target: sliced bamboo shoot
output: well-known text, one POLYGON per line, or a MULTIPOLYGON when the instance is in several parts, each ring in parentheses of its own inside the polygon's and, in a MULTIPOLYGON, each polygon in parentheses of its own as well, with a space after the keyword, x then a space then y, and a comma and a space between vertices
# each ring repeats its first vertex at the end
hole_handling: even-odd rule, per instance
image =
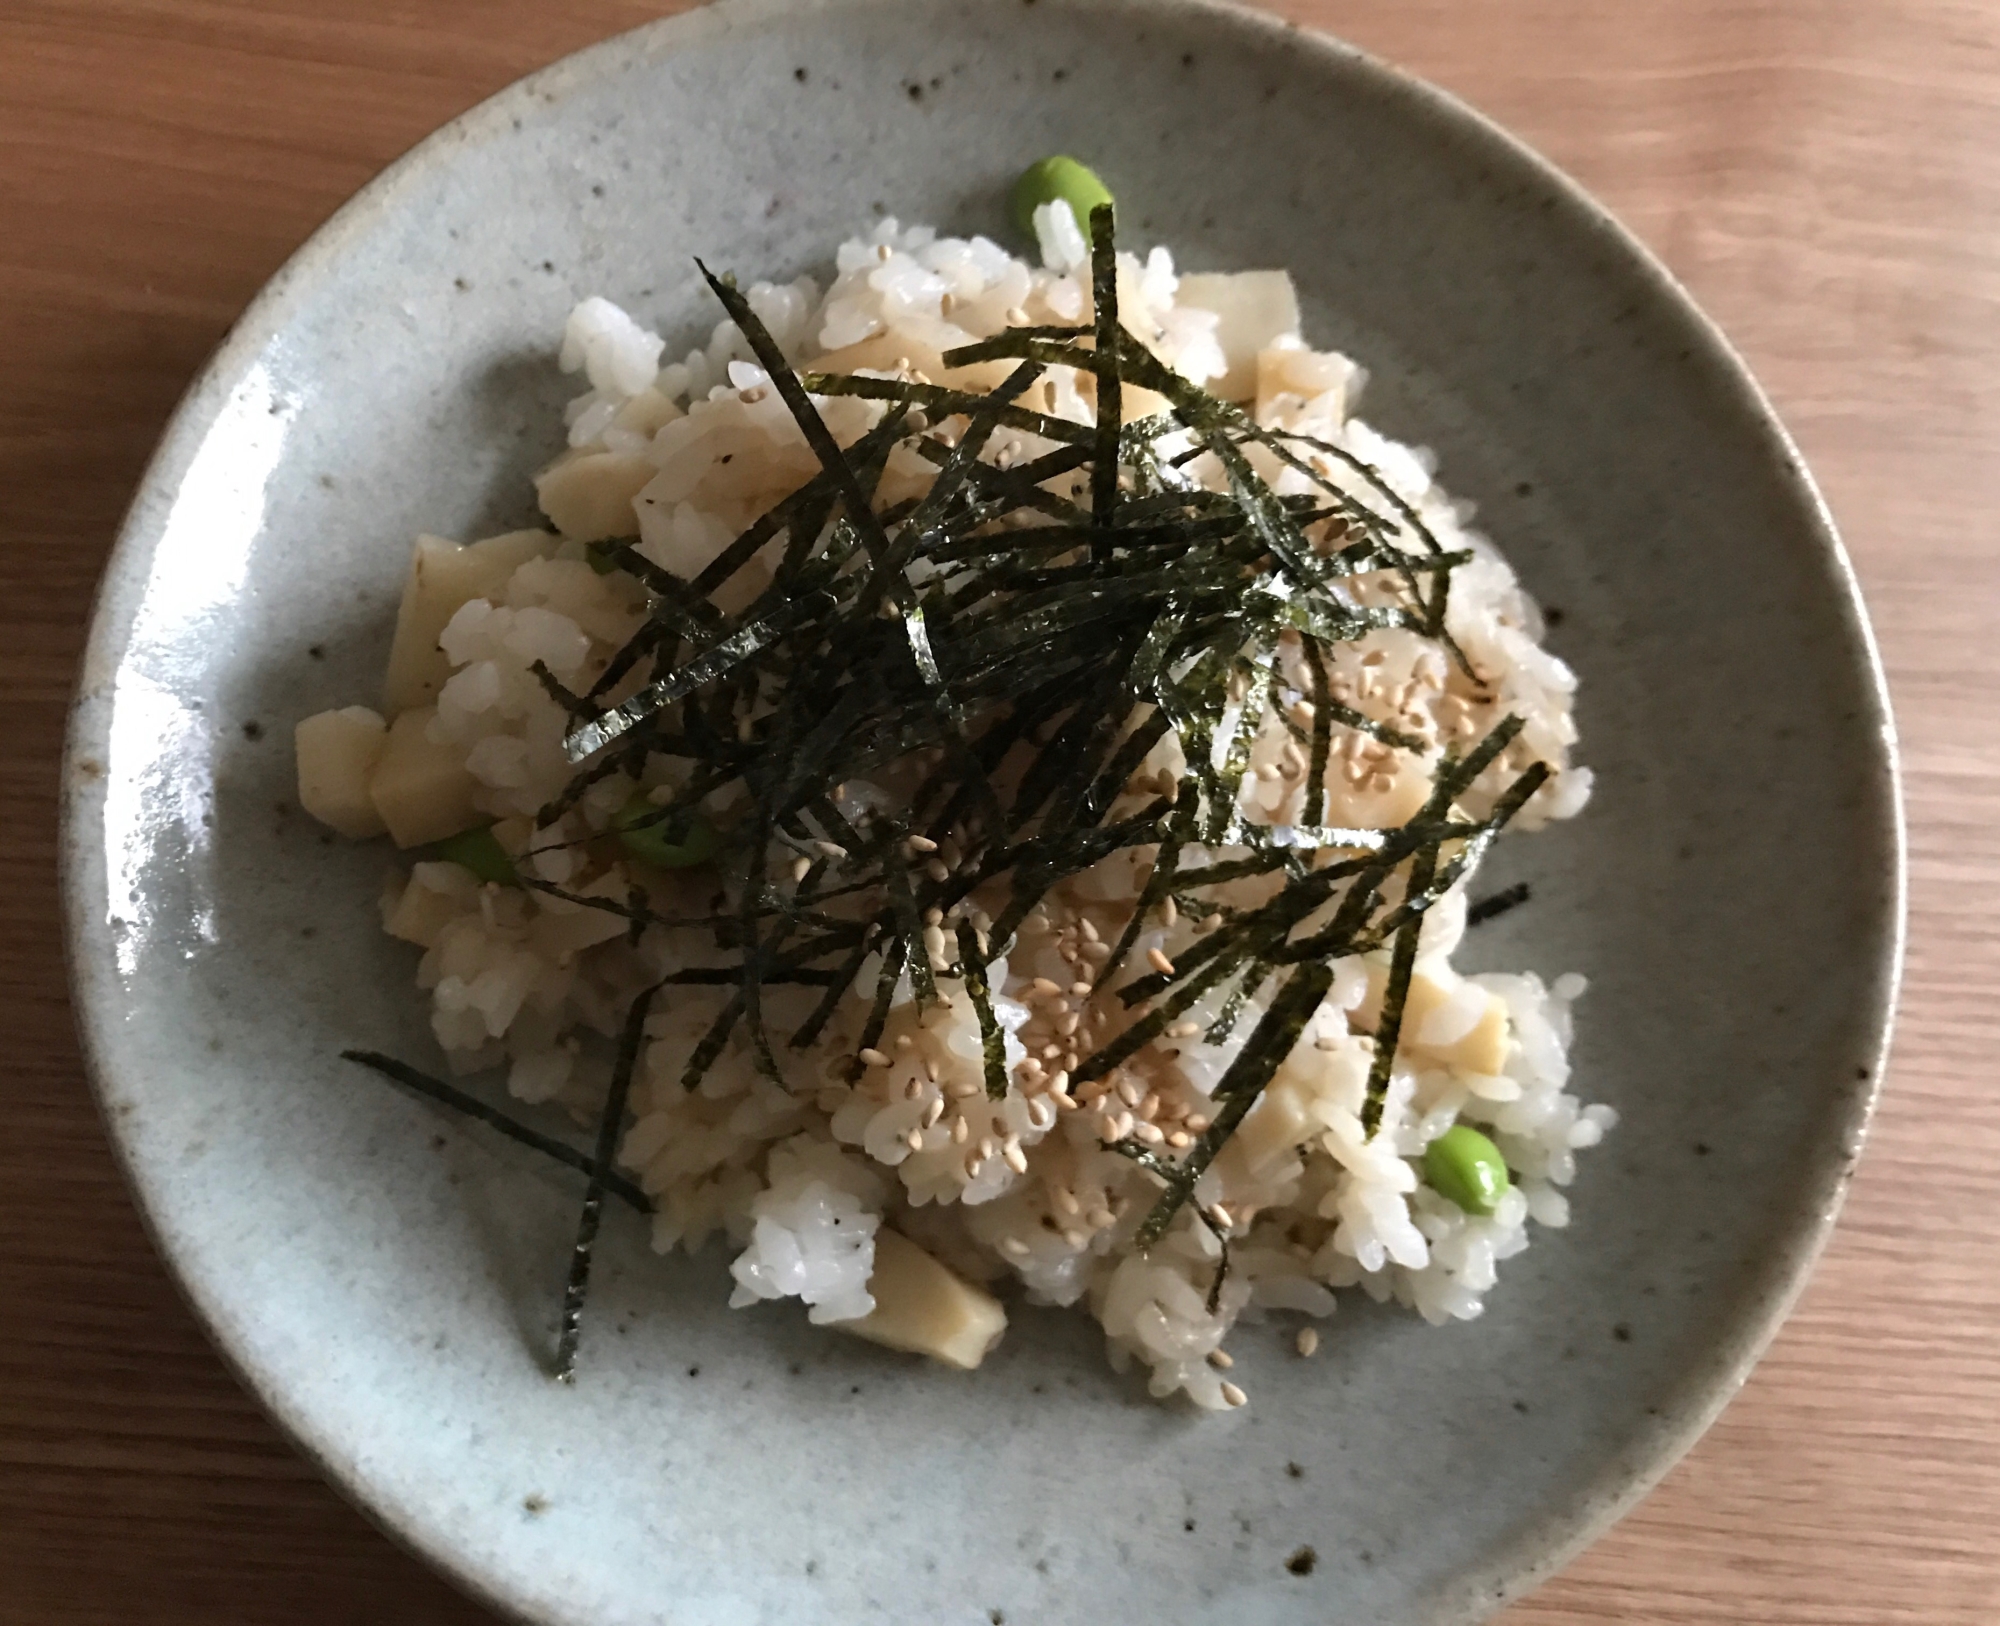
POLYGON ((583 543, 639 536, 634 499, 659 471, 647 457, 636 453, 599 451, 567 454, 543 470, 534 483, 542 510, 565 537, 583 543))
POLYGON ((947 1365, 968 1371, 977 1367, 1003 1334, 1007 1317, 1000 1303, 984 1290, 968 1282, 912 1242, 884 1226, 875 1233, 875 1265, 868 1286, 876 1308, 865 1317, 831 1325, 889 1348, 926 1355, 947 1365))
POLYGON ((1259 353, 1279 336, 1299 332, 1300 316, 1296 293, 1288 271, 1248 271, 1233 273, 1182 276, 1177 297, 1180 304, 1214 312, 1221 318, 1215 334, 1229 367, 1224 377, 1209 381, 1206 388, 1221 399, 1240 402, 1254 399, 1257 390, 1259 353))
POLYGON ((438 645, 439 636, 455 612, 473 597, 497 598, 518 566, 553 549, 557 539, 547 532, 533 530, 508 533, 463 546, 432 535, 418 537, 398 616, 384 688, 385 709, 391 717, 434 701, 451 674, 451 665, 438 645))
POLYGON ((308 813, 340 834, 359 839, 381 834, 386 827, 369 794, 370 780, 387 745, 388 729, 382 717, 368 708, 356 706, 321 713, 301 721, 294 729, 300 803, 308 813))
POLYGON ((428 705, 402 713, 389 728, 387 743, 369 786, 370 796, 380 818, 399 847, 407 848, 441 840, 481 821, 473 800, 476 782, 466 768, 462 749, 430 740, 427 730, 436 708, 428 705))

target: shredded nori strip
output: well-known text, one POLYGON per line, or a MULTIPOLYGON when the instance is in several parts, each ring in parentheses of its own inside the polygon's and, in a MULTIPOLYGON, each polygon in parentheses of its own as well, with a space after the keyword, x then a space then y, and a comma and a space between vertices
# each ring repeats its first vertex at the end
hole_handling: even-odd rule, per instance
MULTIPOLYGON (((892 1006, 895 991, 900 982, 909 945, 901 939, 894 939, 888 943, 883 954, 874 1001, 858 1048, 867 1049, 877 1045, 885 1028, 888 1013, 892 1006)), ((852 1064, 852 1076, 858 1076, 861 1064, 857 1058, 852 1064)))
MULTIPOLYGON (((693 1091, 719 1056, 742 1014, 743 996, 739 990, 727 1001, 698 1042, 683 1070, 681 1082, 684 1090, 693 1091)), ((730 980, 734 981, 742 974, 738 970, 730 980)))
POLYGON ((615 1172, 613 1161, 648 1014, 658 988, 657 984, 641 992, 632 1002, 622 1029, 606 1101, 602 1109, 591 1170, 565 1288, 554 1370, 556 1380, 566 1384, 572 1382, 595 1241, 601 1222, 603 1197, 615 1172))
POLYGON ((1219 1258, 1205 1302, 1205 1310, 1212 1317, 1218 1312, 1223 1287, 1231 1267, 1230 1245, 1228 1231, 1211 1219, 1205 1211, 1197 1207, 1196 1211, 1218 1244, 1219 1258))
POLYGON ((984 960, 980 951, 976 932, 970 921, 961 921, 957 930, 960 973, 975 1011, 981 1037, 984 1080, 989 1099, 1004 1099, 1008 1089, 1003 1032, 992 1007, 984 960))
MULTIPOLYGON (((469 1093, 378 1052, 350 1049, 341 1052, 342 1058, 368 1068, 420 1094, 496 1130, 512 1140, 582 1173, 592 1173, 595 1167, 592 1160, 583 1153, 516 1120, 469 1093)), ((612 1170, 605 1175, 604 1189, 641 1213, 651 1213, 652 1202, 636 1184, 612 1170)))
POLYGON ((1317 824, 1323 816, 1326 774, 1329 762, 1331 745, 1332 702, 1324 654, 1318 640, 1307 635, 1303 642, 1313 683, 1312 700, 1314 711, 1304 819, 1307 824, 1317 824))
POLYGON ((1092 248, 1092 272, 1097 426, 1092 469, 1092 523, 1099 536, 1092 546, 1108 559, 1111 543, 1105 533, 1112 528, 1118 496, 1121 427, 1123 418, 1121 377, 1118 362, 1119 317, 1113 204, 1103 203, 1091 209, 1089 226, 1092 248))
POLYGON ((1305 1026, 1331 986, 1332 970, 1327 964, 1302 966, 1273 1000, 1215 1088, 1215 1098, 1226 1104, 1174 1171, 1167 1190, 1142 1222, 1134 1239, 1142 1249, 1157 1241, 1190 1197, 1197 1182, 1296 1044, 1305 1026))
MULTIPOLYGON (((1375 1035, 1375 1048, 1367 1083, 1361 1122, 1364 1133, 1372 1138, 1380 1124, 1400 1036, 1402 1022, 1422 926, 1422 915, 1412 915, 1396 934, 1389 973, 1375 1035)), ((1413 896, 1421 895, 1430 884, 1435 866, 1435 850, 1426 849, 1415 858, 1408 885, 1413 896)))
POLYGON ((768 621, 742 629, 717 642, 696 658, 626 701, 581 724, 564 739, 564 751, 572 762, 579 763, 664 707, 716 680, 776 639, 786 617, 780 614, 768 621))
POLYGON ((1520 882, 1473 902, 1468 908, 1466 919, 1468 927, 1480 925, 1497 918, 1528 902, 1531 896, 1531 888, 1528 882, 1520 882))

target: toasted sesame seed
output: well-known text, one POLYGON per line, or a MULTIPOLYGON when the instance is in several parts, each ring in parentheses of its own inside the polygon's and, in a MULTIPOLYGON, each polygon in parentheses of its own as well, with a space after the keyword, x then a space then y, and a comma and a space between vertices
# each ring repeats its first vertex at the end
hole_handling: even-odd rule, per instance
POLYGON ((1224 918, 1218 911, 1205 916, 1200 923, 1200 929, 1205 932, 1217 930, 1223 925, 1224 918))
POLYGON ((1167 1036, 1175 1038, 1187 1038, 1201 1034, 1202 1026, 1198 1021, 1184 1020, 1171 1024, 1165 1031, 1167 1036))
POLYGON ((1160 915, 1165 926, 1172 928, 1178 921, 1178 905, 1170 893, 1163 900, 1160 906, 1160 915))
POLYGON ((835 843, 828 841, 817 841, 811 844, 817 852, 828 859, 838 861, 848 857, 847 849, 835 843))
POLYGON ((945 1086, 946 1093, 954 1099, 962 1100, 980 1094, 982 1086, 970 1080, 956 1080, 945 1086))
POLYGON ((1054 1024, 1054 1029, 1057 1034, 1065 1038, 1074 1034, 1081 1023, 1081 1017, 1078 1012, 1070 1011, 1059 1017, 1054 1024))
POLYGON ((1219 1370, 1229 1370, 1234 1366, 1233 1358, 1224 1350, 1219 1348, 1210 1352, 1207 1357, 1209 1364, 1219 1370))
POLYGON ((969 1123, 962 1117, 957 1117, 953 1119, 949 1132, 951 1140, 954 1145, 963 1146, 968 1142, 970 1133, 969 1123))
POLYGON ((1122 1139, 1132 1134, 1134 1129, 1134 1117, 1129 1111, 1121 1111, 1117 1116, 1114 1125, 1115 1133, 1114 1138, 1122 1139))
POLYGON ((1110 1228, 1116 1221, 1116 1217, 1107 1207, 1099 1206, 1090 1211, 1085 1217, 1092 1226, 1098 1229, 1110 1228))
POLYGON ((1230 1408, 1239 1408, 1246 1404, 1248 1397, 1244 1390, 1232 1382, 1224 1381, 1220 1386, 1221 1397, 1230 1408))
POLYGON ((1299 1329, 1296 1339, 1297 1353, 1302 1357, 1312 1357, 1319 1347, 1319 1335, 1316 1329, 1310 1326, 1299 1329))
POLYGON ((1039 976, 1034 979, 1032 986, 1036 993, 1046 996, 1058 995, 1062 991, 1060 985, 1053 980, 1043 976, 1039 976))
POLYGON ((1086 998, 1092 993, 1092 984, 1085 980, 1077 980, 1070 985, 1069 992, 1073 997, 1086 998))
POLYGON ((921 1151, 923 1144, 923 1132, 916 1128, 911 1128, 903 1138, 911 1151, 921 1151))
POLYGON ((1028 1169, 1027 1157, 1017 1140, 1016 1141, 1003 1148, 1003 1160, 1018 1174, 1025 1174, 1028 1169))
POLYGON ((1079 1229, 1070 1229, 1062 1233, 1065 1244, 1074 1250, 1081 1251, 1089 1245, 1089 1236, 1079 1229))
POLYGON ((1195 1113, 1187 1116, 1184 1120, 1184 1126, 1189 1132, 1198 1134, 1204 1131, 1209 1127, 1211 1120, 1206 1114, 1195 1113))
POLYGON ((944 910, 934 906, 924 911, 923 920, 926 925, 941 925, 945 919, 944 910))
POLYGON ((1211 1203, 1206 1210, 1207 1217, 1216 1226, 1225 1232, 1233 1229, 1234 1219, 1229 1210, 1219 1203, 1211 1203))
POLYGON ((925 855, 933 853, 937 850, 937 844, 928 838, 920 835, 911 835, 905 839, 904 845, 913 854, 925 855))
POLYGON ((1162 1143, 1166 1137, 1157 1125, 1149 1121, 1139 1121, 1134 1124, 1132 1134, 1146 1145, 1155 1146, 1162 1143))
POLYGON ((1100 935, 1095 925, 1088 916, 1081 916, 1079 920, 1079 928, 1082 936, 1087 943, 1097 943, 1101 940, 1100 935))
POLYGON ((1191 1144, 1193 1137, 1183 1130, 1176 1130, 1166 1136, 1166 1142, 1169 1147, 1177 1150, 1184 1149, 1191 1144))
POLYGON ((859 1051, 859 1059, 866 1065, 870 1067, 887 1067, 890 1063, 890 1057, 878 1049, 867 1047, 859 1051))
POLYGON ((899 1051, 906 1051, 913 1048, 914 1042, 909 1034, 898 1034, 894 1042, 895 1048, 899 1051))
POLYGON ((1058 1186, 1051 1191, 1052 1203, 1065 1214, 1072 1216, 1080 1214, 1082 1210, 1080 1201, 1072 1190, 1065 1186, 1058 1186))
POLYGON ((1053 1095, 1062 1096, 1068 1093, 1070 1081, 1069 1074, 1065 1071, 1059 1070, 1047 1076, 1044 1087, 1053 1095))
POLYGON ((941 884, 949 880, 951 872, 945 863, 939 858, 933 857, 924 866, 925 872, 933 881, 941 884))
POLYGON ((1174 976, 1174 965, 1159 948, 1155 947, 1148 950, 1148 961, 1156 971, 1163 975, 1174 976))
POLYGON ((812 859, 802 856, 793 860, 789 870, 794 882, 802 882, 809 873, 812 867, 812 859))
POLYGON ((920 1122, 923 1128, 927 1129, 935 1125, 943 1113, 945 1104, 943 1097, 934 1097, 929 1103, 920 1122))
POLYGON ((1315 1038, 1314 1044, 1316 1049, 1325 1052, 1330 1052, 1338 1049, 1340 1044, 1339 1038, 1331 1034, 1322 1034, 1315 1038))

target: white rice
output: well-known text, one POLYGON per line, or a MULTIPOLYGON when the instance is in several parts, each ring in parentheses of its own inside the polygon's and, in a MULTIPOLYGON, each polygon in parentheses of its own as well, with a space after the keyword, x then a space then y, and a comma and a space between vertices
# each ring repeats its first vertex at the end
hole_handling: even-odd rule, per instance
MULTIPOLYGON (((991 976, 1008 1042, 1009 1094, 985 1098, 976 1017, 962 992, 921 1013, 903 986, 879 1045, 890 1061, 845 1080, 876 982, 871 960, 812 1053, 784 1053, 789 1089, 759 1074, 738 1038, 690 1091, 681 1073, 724 995, 677 989, 655 1007, 620 1157, 655 1201, 654 1245, 695 1249, 719 1235, 734 1252, 735 1304, 797 1296, 828 1324, 867 1314, 876 1227, 889 1221, 965 1275, 1096 1315, 1116 1364, 1143 1362, 1154 1394, 1227 1405, 1213 1353, 1241 1316, 1331 1316, 1342 1288, 1405 1304, 1433 1323, 1477 1317, 1502 1263, 1529 1246, 1530 1224, 1566 1226, 1576 1154, 1598 1142, 1615 1116, 1569 1092, 1568 1044, 1581 977, 1460 976, 1450 964, 1466 914, 1460 893, 1427 920, 1418 967, 1437 994, 1409 1023, 1379 1131, 1360 1128, 1382 965, 1346 960, 1302 1041, 1196 1193, 1232 1216, 1234 1264, 1209 1312, 1219 1244, 1189 1210, 1143 1255, 1131 1241, 1158 1185, 1104 1141, 1150 1121, 1164 1138, 1199 1126, 1233 1045, 1170 1037, 1066 1101, 1053 1076, 1107 1032, 1106 1003, 1072 996, 1122 928, 1151 865, 1149 849, 1116 859, 1050 895, 991 976), (1423 1184, 1423 1148, 1460 1118, 1490 1132, 1519 1179, 1491 1217, 1471 1216, 1423 1184), (1505 1016, 1497 1067, 1474 1072, 1460 1052, 1491 1008, 1505 1016)), ((1530 760, 1558 769, 1517 821, 1527 829, 1576 814, 1589 795, 1589 770, 1571 765, 1573 675, 1539 644, 1540 618, 1502 557, 1432 478, 1429 454, 1385 439, 1351 414, 1361 369, 1285 334, 1259 358, 1258 420, 1339 443, 1377 468, 1447 546, 1475 554, 1454 576, 1448 629, 1490 686, 1476 699, 1426 639, 1388 630, 1332 652, 1335 694, 1393 708, 1401 725, 1439 744, 1474 740, 1508 711, 1527 718, 1523 735, 1463 799, 1475 815, 1530 760)), ((569 318, 560 363, 590 385, 568 409, 570 460, 595 457, 635 495, 623 529, 655 563, 692 576, 747 523, 812 475, 812 454, 734 325, 662 367, 663 341, 606 299, 588 299, 569 318)), ((544 895, 480 884, 454 864, 420 863, 393 883, 384 908, 425 951, 418 972, 438 1042, 459 1071, 504 1065, 516 1097, 594 1108, 603 1071, 577 1065, 580 1032, 613 1033, 633 994, 702 946, 695 935, 654 930, 632 945, 619 918, 544 895)), ((460 608, 441 639, 452 666, 431 737, 462 751, 499 840, 543 878, 585 895, 622 900, 633 877, 588 845, 636 790, 672 784, 664 762, 646 788, 614 775, 532 842, 530 818, 570 777, 560 746, 566 718, 529 671, 536 660, 581 688, 642 620, 645 604, 628 577, 593 572, 577 535, 555 536, 496 593, 460 608)), ((794 362, 845 350, 836 367, 938 371, 940 352, 1019 323, 1077 321, 1090 306, 1085 247, 1066 209, 1038 216, 1044 264, 889 219, 840 247, 834 283, 755 284, 748 299, 794 362)), ((1215 313, 1180 303, 1171 256, 1121 257, 1122 308, 1159 357, 1199 384, 1225 371, 1215 313)), ((1425 765, 1338 727, 1327 781, 1328 823, 1400 823, 1429 787, 1425 765)), ((1260 728, 1243 794, 1246 819, 1281 826, 1300 816, 1305 788, 1277 718, 1260 728)), ((1056 368, 1040 386, 1043 410, 1090 422, 1086 382, 1056 368)), ((877 421, 879 405, 841 397, 818 403, 843 444, 877 421)), ((931 467, 898 449, 883 480, 885 502, 923 488, 931 467)), ((1152 925, 1138 945, 1171 958, 1197 936, 1187 919, 1152 925)), ((649 878, 656 906, 704 901, 702 877, 649 878)), ((772 988, 766 1018, 781 1033, 810 1001, 772 988)), ((769 582, 767 559, 719 595, 732 610, 769 582)), ((1180 769, 1180 743, 1169 733, 1138 777, 1180 769)), ((1310 689, 1294 650, 1271 657, 1292 690, 1310 689)), ((1308 487, 1266 457, 1261 471, 1282 494, 1308 487)), ((1020 459, 1048 444, 1005 431, 1020 459)))

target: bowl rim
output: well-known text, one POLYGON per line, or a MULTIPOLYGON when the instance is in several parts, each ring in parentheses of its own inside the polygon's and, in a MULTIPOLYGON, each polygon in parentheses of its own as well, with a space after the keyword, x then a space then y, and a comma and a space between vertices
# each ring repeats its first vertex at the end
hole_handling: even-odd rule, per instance
MULTIPOLYGON (((1907 942, 1907 834, 1898 741, 1884 667, 1855 572, 1826 502, 1766 393, 1720 328, 1651 249, 1566 172, 1461 98, 1334 36, 1235 0, 1053 0, 1056 5, 1194 20, 1244 42, 1300 53, 1315 70, 1346 75, 1397 95, 1400 114, 1466 144, 1552 200, 1554 209, 1605 244, 1640 291, 1679 320, 1704 364, 1763 441, 1789 499, 1819 542, 1850 654, 1864 673, 1865 705, 1853 726, 1880 742, 1866 793, 1890 873, 1870 923, 1873 964, 1864 1022, 1866 1086, 1841 1098, 1833 1143, 1802 1183, 1785 1231, 1758 1261, 1734 1321, 1676 1390, 1672 1410, 1625 1453, 1605 1460, 1582 1492, 1542 1510, 1488 1559, 1456 1576, 1440 1621, 1474 1621, 1552 1575, 1633 1508, 1690 1449, 1741 1387, 1789 1314, 1831 1234, 1882 1090, 1907 942)), ((364 1467, 341 1457, 317 1417, 309 1416, 232 1341, 223 1315, 186 1276, 179 1249, 151 1199, 144 1162, 120 1128, 100 1033, 116 1019, 117 981, 95 949, 104 931, 103 843, 91 841, 102 780, 84 765, 104 762, 109 694, 163 518, 229 394, 290 316, 295 291, 328 268, 419 176, 610 73, 679 56, 723 38, 899 0, 712 0, 592 43, 516 80, 443 124, 379 172, 311 233, 252 298, 178 401, 128 505, 94 595, 88 637, 71 700, 63 750, 58 856, 65 953, 85 1074, 136 1210, 167 1272, 229 1371, 323 1478, 378 1529, 498 1615, 534 1626, 542 1619, 454 1547, 373 1504, 364 1467)), ((926 0, 974 8, 984 0, 926 0)))

